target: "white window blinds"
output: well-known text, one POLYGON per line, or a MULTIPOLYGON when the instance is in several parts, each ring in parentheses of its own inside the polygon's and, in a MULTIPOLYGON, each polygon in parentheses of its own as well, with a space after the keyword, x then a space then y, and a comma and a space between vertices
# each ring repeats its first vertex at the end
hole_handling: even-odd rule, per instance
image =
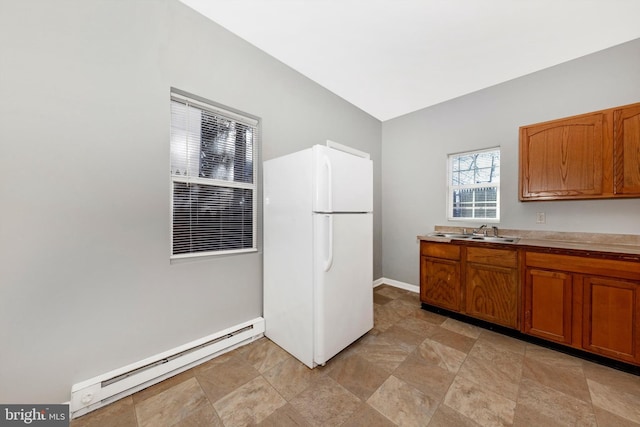
POLYGON ((257 120, 172 92, 171 103, 170 159, 172 194, 172 257, 236 253, 256 250, 257 210, 257 154, 259 131, 257 120))

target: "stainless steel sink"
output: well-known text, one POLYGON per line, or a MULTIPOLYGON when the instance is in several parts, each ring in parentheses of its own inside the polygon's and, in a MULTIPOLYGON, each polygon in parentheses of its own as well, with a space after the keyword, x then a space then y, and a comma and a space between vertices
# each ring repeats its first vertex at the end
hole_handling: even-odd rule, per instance
POLYGON ((497 236, 472 236, 471 235, 470 240, 475 241, 495 242, 506 243, 515 243, 521 240, 517 237, 497 236))
POLYGON ((479 242, 504 243, 516 243, 521 239, 517 237, 503 236, 488 236, 468 234, 451 233, 443 232, 435 232, 428 235, 434 237, 439 237, 452 239, 457 240, 466 240, 479 242))
POLYGON ((442 237, 454 239, 465 239, 473 236, 467 234, 451 233, 439 233, 435 232, 437 233, 431 233, 430 236, 435 237, 442 237))

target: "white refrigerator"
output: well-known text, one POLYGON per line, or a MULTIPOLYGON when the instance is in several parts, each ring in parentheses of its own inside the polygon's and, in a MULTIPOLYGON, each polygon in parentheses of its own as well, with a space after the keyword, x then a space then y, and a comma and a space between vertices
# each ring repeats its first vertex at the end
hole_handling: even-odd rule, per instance
POLYGON ((310 368, 322 365, 373 327, 373 253, 373 224, 372 219, 373 193, 372 162, 367 154, 328 141, 327 146, 321 145, 264 162, 263 172, 264 198, 263 232, 264 264, 264 303, 265 335, 310 368))

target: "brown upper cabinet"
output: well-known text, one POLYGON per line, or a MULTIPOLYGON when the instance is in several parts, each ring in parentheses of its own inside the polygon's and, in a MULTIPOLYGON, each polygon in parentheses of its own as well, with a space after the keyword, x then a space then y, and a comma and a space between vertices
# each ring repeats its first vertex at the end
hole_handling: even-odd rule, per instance
POLYGON ((640 196, 640 104, 634 104, 634 105, 616 109, 613 111, 614 122, 614 194, 631 195, 640 196))
POLYGON ((519 184, 521 201, 640 197, 640 103, 639 103, 521 127, 520 132, 519 184))

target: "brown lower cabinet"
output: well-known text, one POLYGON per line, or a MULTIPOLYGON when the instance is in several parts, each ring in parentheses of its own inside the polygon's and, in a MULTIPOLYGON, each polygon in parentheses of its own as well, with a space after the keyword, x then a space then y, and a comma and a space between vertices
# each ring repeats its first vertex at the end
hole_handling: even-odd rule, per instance
POLYGON ((421 244, 421 283, 425 283, 421 288, 421 300, 426 303, 435 305, 453 311, 461 311, 461 268, 460 264, 461 246, 439 243, 426 244, 424 241, 421 244))
POLYGON ((524 312, 524 333, 630 363, 640 364, 640 263, 614 259, 600 259, 589 256, 578 256, 527 251, 525 255, 524 312))
POLYGON ((559 271, 552 271, 535 268, 526 268, 525 291, 524 333, 564 344, 572 344, 572 305, 573 283, 571 274, 559 271))
POLYGON ((518 257, 516 249, 503 249, 442 243, 423 242, 421 244, 421 298, 422 302, 471 316, 514 329, 519 329, 518 315, 520 291, 518 273, 518 257))
POLYGON ((582 345, 584 349, 607 356, 630 362, 640 362, 640 328, 638 311, 640 307, 640 294, 638 284, 624 280, 588 276, 583 278, 583 334, 582 345))
POLYGON ((518 266, 518 258, 516 250, 475 247, 466 247, 464 260, 465 268, 465 278, 464 282, 465 294, 465 305, 464 310, 465 314, 487 321, 514 329, 518 328, 519 289, 518 266))
POLYGON ((446 243, 421 241, 420 293, 422 302, 495 324, 518 330, 525 334, 635 365, 640 365, 640 257, 611 254, 606 255, 577 251, 547 250, 537 247, 519 247, 486 246, 462 243, 446 243))

